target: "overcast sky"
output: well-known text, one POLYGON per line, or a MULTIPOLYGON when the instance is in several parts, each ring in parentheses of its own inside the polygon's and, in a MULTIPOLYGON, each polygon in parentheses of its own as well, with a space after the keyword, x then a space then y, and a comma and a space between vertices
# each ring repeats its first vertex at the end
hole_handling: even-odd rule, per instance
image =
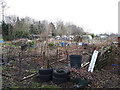
POLYGON ((96 33, 105 33, 105 32, 109 33, 114 32, 112 33, 117 33, 118 31, 118 1, 120 0, 6 0, 7 3, 10 8, 6 10, 6 15, 17 15, 21 17, 29 16, 37 20, 47 20, 50 22, 55 22, 59 19, 60 19, 65 22, 69 22, 81 27, 86 31, 96 33))

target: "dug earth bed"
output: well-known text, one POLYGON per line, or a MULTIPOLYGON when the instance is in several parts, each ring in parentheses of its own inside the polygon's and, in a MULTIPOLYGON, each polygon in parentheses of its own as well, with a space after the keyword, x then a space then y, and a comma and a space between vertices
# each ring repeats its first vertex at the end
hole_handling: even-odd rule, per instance
POLYGON ((94 72, 92 73, 88 72, 88 66, 84 68, 79 70, 73 69, 70 68, 71 72, 74 72, 70 74, 74 74, 71 76, 75 76, 80 78, 84 77, 86 79, 91 81, 92 82, 85 87, 88 88, 120 88, 120 74, 118 70, 119 67, 120 69, 119 63, 120 65, 119 57, 120 59, 120 56, 116 56, 116 58, 115 58, 113 63, 112 64, 107 66, 103 69, 99 70, 94 70, 94 72))
MULTIPOLYGON (((85 81, 81 81, 84 80, 88 81, 87 85, 86 82, 84 88, 120 88, 120 76, 118 73, 117 69, 119 68, 120 60, 120 56, 115 56, 114 62, 111 64, 107 66, 103 69, 100 70, 94 69, 93 73, 88 72, 88 64, 86 67, 78 69, 71 68, 69 64, 70 62, 69 58, 68 60, 64 59, 62 61, 58 61, 52 64, 53 69, 60 68, 65 68, 69 70, 70 72, 70 79, 68 82, 60 83, 54 83, 53 81, 43 82, 40 81, 38 75, 39 69, 42 65, 42 58, 40 57, 32 57, 32 56, 28 58, 22 58, 21 61, 21 68, 20 70, 19 58, 14 60, 9 60, 8 64, 2 65, 2 83, 3 83, 2 87, 5 88, 81 88, 80 84, 81 84, 85 81), (33 74, 37 74, 34 76, 24 80, 22 80, 23 78, 33 74)), ((54 60, 50 62, 50 63, 54 62, 54 60)), ((71 53, 74 54, 74 51, 71 53)), ((81 52, 78 53, 82 53, 82 50, 81 52)), ((52 56, 53 58, 55 57, 53 56, 52 56)), ((63 59, 64 56, 63 57, 61 56, 63 59)), ((75 52, 76 54, 76 49, 75 52)))
MULTIPOLYGON (((70 68, 68 64, 68 63, 59 62, 54 65, 55 67, 53 68, 61 68, 61 64, 65 68, 69 69, 70 73, 70 76, 71 80, 67 82, 58 84, 54 83, 51 81, 45 82, 41 82, 39 79, 38 74, 33 77, 30 78, 22 81, 18 81, 21 79, 26 76, 33 74, 37 72, 37 74, 40 67, 40 66, 33 62, 28 62, 28 63, 24 69, 22 69, 21 78, 18 71, 17 63, 14 65, 4 65, 3 68, 3 78, 2 76, 3 82, 3 88, 8 88, 6 87, 13 88, 75 88, 75 86, 78 86, 79 88, 80 79, 83 79, 90 80, 89 83, 83 88, 119 88, 120 86, 120 75, 117 74, 117 73, 113 73, 113 71, 115 72, 115 66, 114 68, 112 63, 111 66, 107 66, 106 68, 99 70, 94 70, 94 72, 92 73, 88 72, 88 66, 84 67, 86 68, 78 69, 70 68), (29 67, 28 71, 27 69, 26 71, 26 67, 29 67), (78 81, 75 82, 76 78, 78 81)), ((114 61, 119 60, 119 57, 117 57, 114 61)), ((25 61, 24 62, 25 64, 25 61)))

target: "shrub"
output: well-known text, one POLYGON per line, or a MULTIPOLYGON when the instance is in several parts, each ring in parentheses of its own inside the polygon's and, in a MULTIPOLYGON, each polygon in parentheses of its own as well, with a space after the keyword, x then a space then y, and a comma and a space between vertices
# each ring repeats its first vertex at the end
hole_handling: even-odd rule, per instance
POLYGON ((57 43, 55 44, 58 46, 61 44, 57 43))
POLYGON ((17 30, 15 35, 17 39, 18 38, 28 38, 29 36, 29 32, 27 31, 17 30))
POLYGON ((53 44, 55 43, 49 43, 48 46, 50 46, 50 47, 55 45, 53 44))
POLYGON ((94 38, 96 36, 93 34, 91 34, 92 38, 94 38))
POLYGON ((17 29, 15 36, 17 38, 21 38, 23 33, 23 31, 18 31, 17 29))
POLYGON ((35 41, 33 40, 29 42, 30 47, 31 46, 35 44, 35 41))
POLYGON ((30 37, 29 36, 29 32, 28 31, 24 31, 23 36, 21 37, 26 38, 30 37))

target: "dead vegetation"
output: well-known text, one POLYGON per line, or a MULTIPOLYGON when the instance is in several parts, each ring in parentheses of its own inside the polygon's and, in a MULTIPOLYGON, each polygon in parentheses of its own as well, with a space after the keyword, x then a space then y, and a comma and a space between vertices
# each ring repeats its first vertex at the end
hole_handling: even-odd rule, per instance
POLYGON ((27 48, 27 50, 25 51, 21 51, 21 49, 19 46, 15 46, 11 44, 12 45, 5 45, 3 48, 3 58, 5 58, 5 60, 6 64, 2 66, 3 68, 3 88, 9 87, 16 88, 24 87, 39 88, 43 88, 48 86, 58 88, 72 88, 80 81, 76 82, 74 80, 78 78, 78 80, 82 78, 89 80, 89 84, 86 86, 84 87, 89 88, 119 88, 120 86, 119 81, 120 83, 120 77, 119 70, 120 72, 119 66, 120 62, 119 60, 120 56, 120 52, 117 46, 114 45, 101 47, 102 46, 89 45, 85 47, 79 46, 67 46, 67 53, 65 47, 55 47, 48 50, 48 57, 43 57, 46 58, 48 61, 49 59, 49 65, 51 65, 54 69, 57 68, 66 68, 70 70, 70 76, 71 80, 68 82, 61 84, 55 84, 51 81, 47 82, 40 82, 37 76, 38 76, 38 72, 39 68, 41 68, 44 63, 43 61, 44 61, 42 54, 40 53, 41 49, 39 48, 27 48), (80 69, 75 69, 70 67, 70 58, 66 56, 77 54, 80 55, 82 55, 82 64, 85 64, 86 62, 90 62, 93 52, 96 49, 101 51, 101 52, 98 57, 95 68, 93 73, 88 72, 88 68, 89 64, 87 65, 86 65, 80 69), (106 63, 105 64, 105 65, 102 64, 106 63), (115 64, 115 66, 112 65, 115 64))

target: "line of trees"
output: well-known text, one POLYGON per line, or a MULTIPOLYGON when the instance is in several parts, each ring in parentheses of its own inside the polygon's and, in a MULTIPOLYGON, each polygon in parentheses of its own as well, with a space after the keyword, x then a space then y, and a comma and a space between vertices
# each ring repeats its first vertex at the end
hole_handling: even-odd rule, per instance
POLYGON ((55 23, 51 22, 50 23, 46 20, 41 21, 37 21, 33 19, 29 18, 31 17, 20 18, 14 15, 10 15, 12 16, 7 16, 5 17, 5 21, 2 22, 2 29, 3 39, 6 40, 11 40, 21 38, 29 38, 30 35, 45 35, 47 32, 47 35, 52 36, 61 35, 59 36, 64 35, 70 34, 73 35, 79 35, 84 33, 84 32, 83 28, 77 26, 73 24, 69 24, 69 23, 64 24, 63 21, 60 20, 55 23))

